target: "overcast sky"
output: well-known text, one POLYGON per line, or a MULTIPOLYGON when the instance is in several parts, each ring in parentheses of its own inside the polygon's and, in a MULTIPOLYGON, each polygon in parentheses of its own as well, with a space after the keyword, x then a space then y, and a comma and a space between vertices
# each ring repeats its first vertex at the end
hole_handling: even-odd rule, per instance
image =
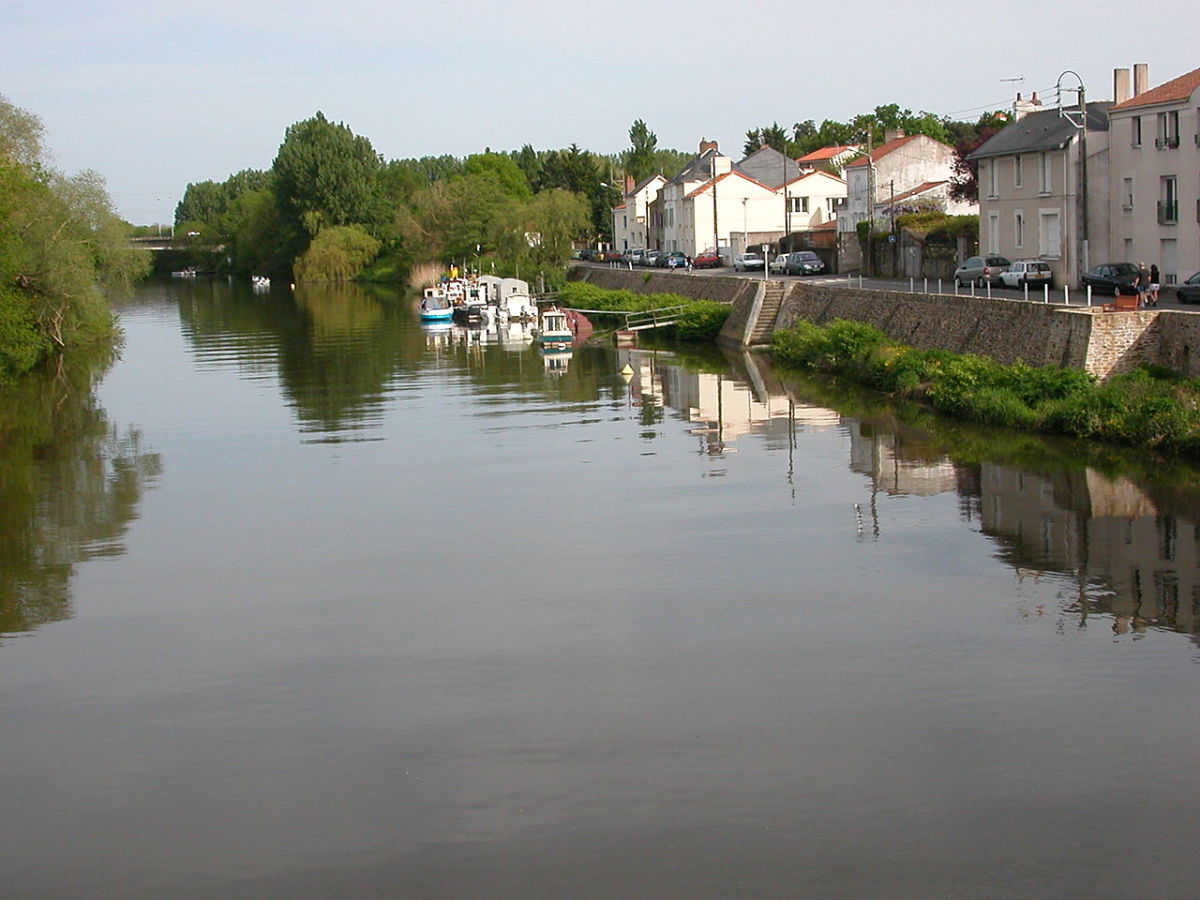
POLYGON ((1092 100, 1112 98, 1112 69, 1147 61, 1152 86, 1200 66, 1194 0, 963 3, 946 0, 867 0, 805 4, 786 0, 659 2, 481 2, 201 0, 0 0, 0 95, 42 118, 56 167, 70 173, 93 168, 104 176, 119 212, 137 225, 169 220, 187 184, 270 166, 288 125, 320 112, 367 137, 386 159, 520 148, 554 149, 574 143, 598 153, 622 151, 633 119, 644 118, 663 146, 693 151, 704 136, 737 157, 747 130, 762 124, 847 118, 886 103, 966 119, 1010 104, 1016 90, 1050 97, 1064 69, 1079 73, 1092 100))

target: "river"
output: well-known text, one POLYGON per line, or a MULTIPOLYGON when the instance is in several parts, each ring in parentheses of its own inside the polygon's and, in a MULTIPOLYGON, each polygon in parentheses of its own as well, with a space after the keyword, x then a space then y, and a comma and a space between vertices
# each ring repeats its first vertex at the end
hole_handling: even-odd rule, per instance
POLYGON ((80 361, 0 400, 0 751, 5 777, 0 839, 0 898, 480 897, 1193 897, 1197 881, 1200 634, 1200 470, 1107 448, 964 426, 775 373, 762 358, 585 347, 547 362, 520 337, 424 329, 393 293, 347 286, 254 294, 247 285, 203 279, 148 283, 118 308, 126 338, 119 361, 80 361))

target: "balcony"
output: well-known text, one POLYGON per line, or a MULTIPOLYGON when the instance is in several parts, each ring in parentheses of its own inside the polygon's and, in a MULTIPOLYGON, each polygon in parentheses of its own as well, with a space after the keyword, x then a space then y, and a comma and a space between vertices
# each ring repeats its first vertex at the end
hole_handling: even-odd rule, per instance
POLYGON ((1158 224, 1163 225, 1173 225, 1178 223, 1178 202, 1159 201, 1157 205, 1158 220, 1158 224))
POLYGON ((1167 149, 1177 149, 1180 145, 1179 137, 1177 136, 1160 137, 1156 139, 1155 144, 1156 148, 1160 150, 1167 149))

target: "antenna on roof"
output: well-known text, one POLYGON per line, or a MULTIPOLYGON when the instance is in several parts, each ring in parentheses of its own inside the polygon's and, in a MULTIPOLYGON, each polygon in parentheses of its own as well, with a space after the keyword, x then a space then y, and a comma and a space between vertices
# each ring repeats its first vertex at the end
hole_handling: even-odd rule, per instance
POLYGON ((1010 77, 998 79, 1002 83, 1019 83, 1025 80, 1024 76, 1018 76, 1014 77, 1010 77))

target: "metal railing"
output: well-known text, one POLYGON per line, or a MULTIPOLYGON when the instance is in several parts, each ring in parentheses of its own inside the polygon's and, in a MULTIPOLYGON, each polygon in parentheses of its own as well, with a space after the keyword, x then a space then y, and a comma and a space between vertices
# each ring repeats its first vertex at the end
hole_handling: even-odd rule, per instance
POLYGON ((1159 224, 1177 224, 1178 220, 1178 202, 1159 201, 1157 207, 1159 224))

